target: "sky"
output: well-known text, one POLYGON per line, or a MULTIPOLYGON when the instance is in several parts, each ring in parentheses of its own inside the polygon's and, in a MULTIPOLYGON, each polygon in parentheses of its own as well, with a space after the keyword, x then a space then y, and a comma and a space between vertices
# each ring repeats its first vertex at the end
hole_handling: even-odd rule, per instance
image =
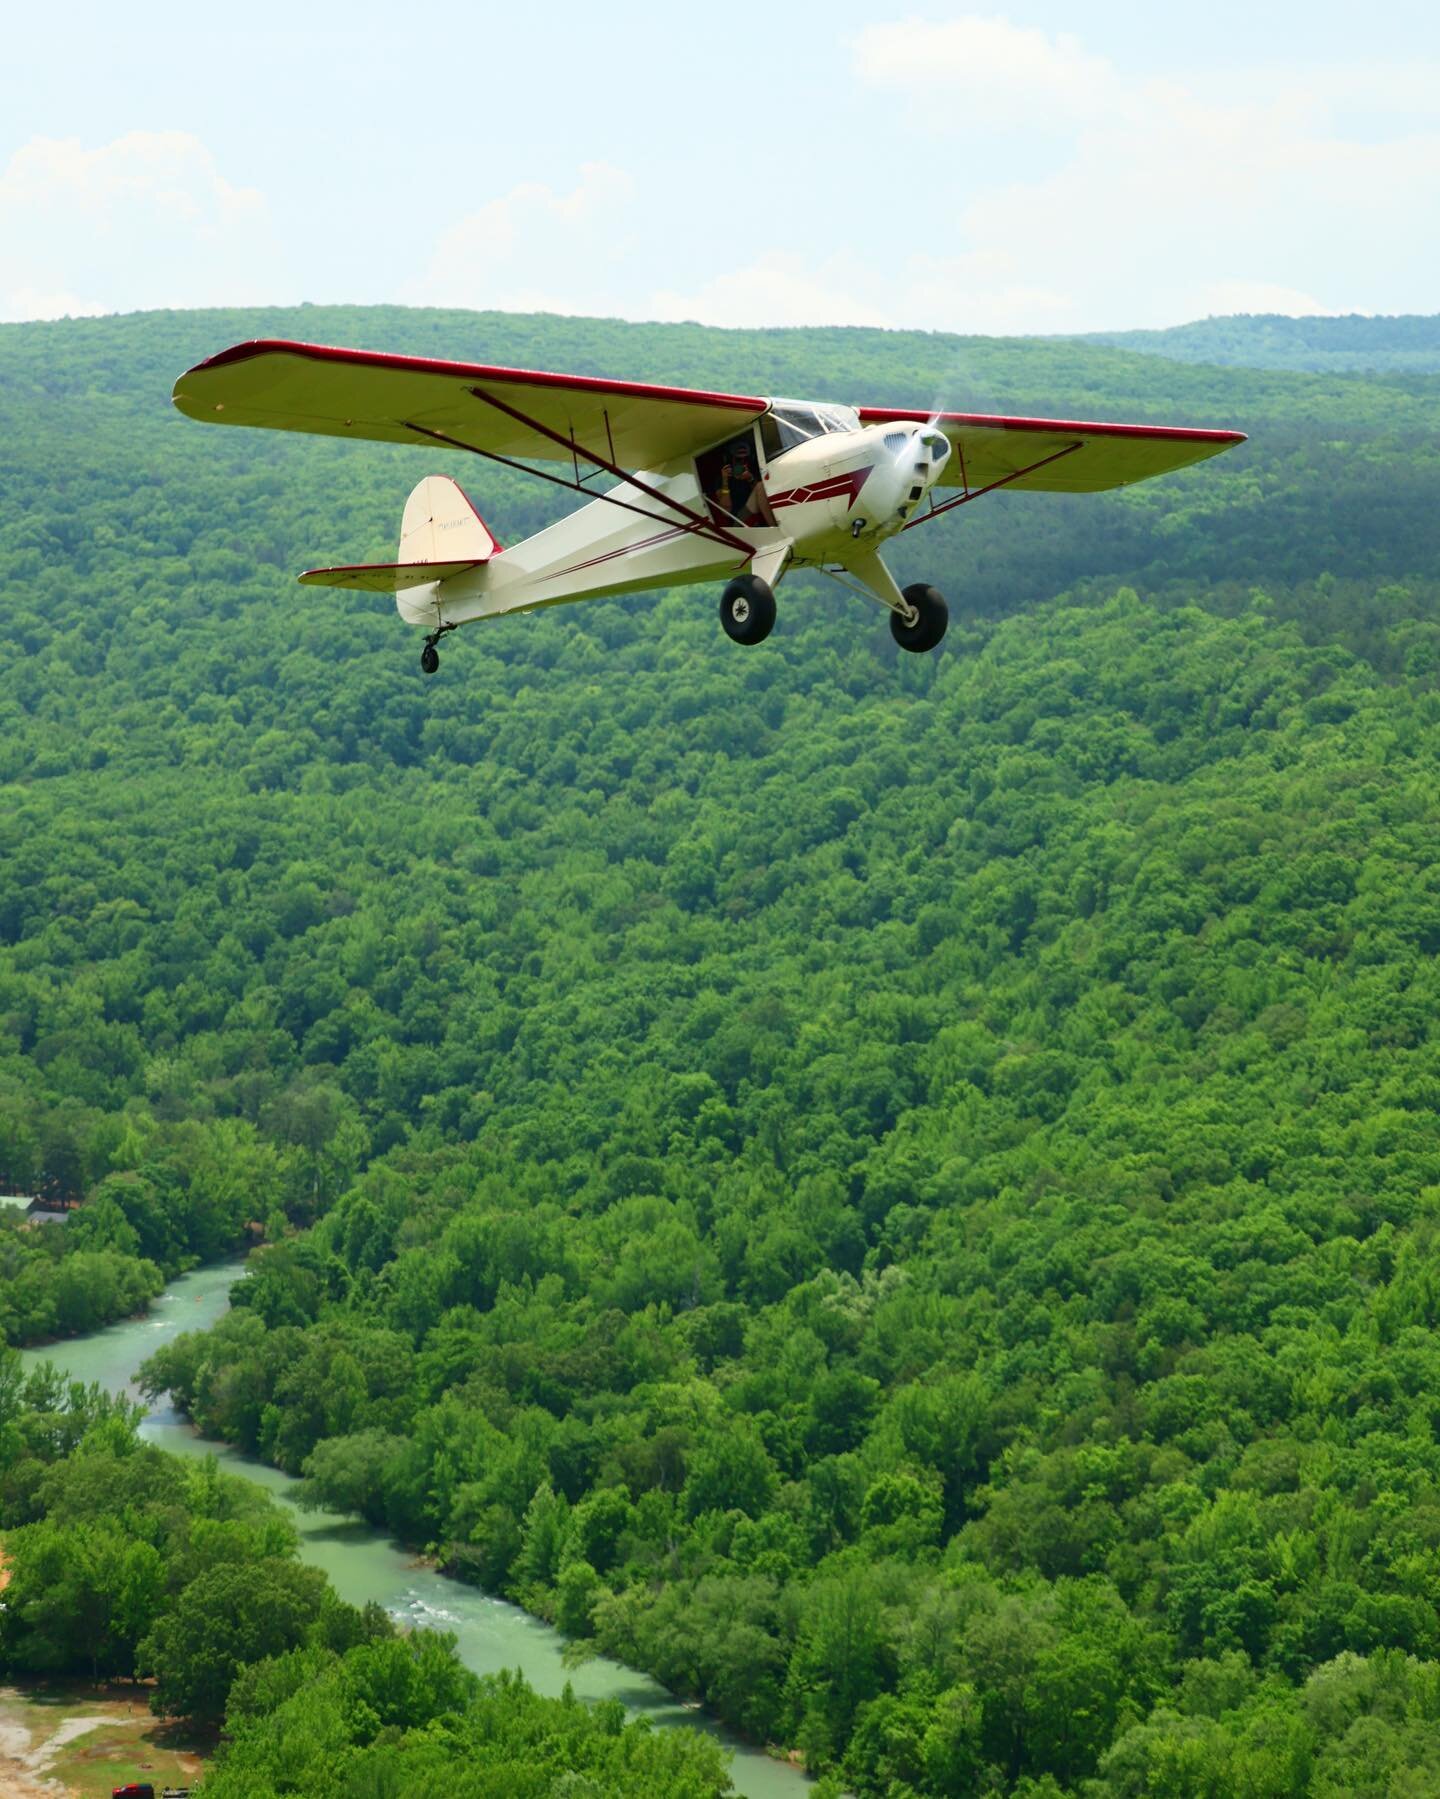
POLYGON ((1440 302, 1440 9, 1403 0, 1208 0, 1204 7, 1032 3, 908 8, 904 0, 711 0, 384 4, 102 5, 56 2, 10 20, 0 72, 0 320, 212 305, 389 302, 746 325, 856 324, 980 333, 1045 333, 1167 326, 1218 313, 1436 312, 1440 302))

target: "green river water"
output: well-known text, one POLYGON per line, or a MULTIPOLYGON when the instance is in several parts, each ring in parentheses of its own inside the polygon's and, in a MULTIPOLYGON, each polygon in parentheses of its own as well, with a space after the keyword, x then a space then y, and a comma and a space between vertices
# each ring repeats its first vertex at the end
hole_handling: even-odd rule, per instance
MULTIPOLYGON (((682 1705, 648 1676, 601 1657, 569 1670, 562 1664, 563 1637, 516 1607, 435 1572, 360 1518, 300 1510, 292 1496, 297 1484, 281 1472, 200 1437, 173 1407, 155 1406, 141 1425, 142 1436, 170 1451, 189 1456, 213 1454, 220 1465, 265 1487, 291 1515, 300 1533, 300 1557, 324 1569, 341 1597, 357 1606, 375 1600, 401 1620, 454 1633, 464 1664, 480 1674, 518 1668, 537 1691, 557 1696, 567 1682, 582 1699, 616 1698, 659 1725, 683 1724, 711 1731, 733 1751, 732 1775, 737 1791, 751 1799, 801 1799, 810 1782, 798 1771, 734 1740, 698 1711, 682 1705)), ((181 1332, 210 1326, 227 1309, 229 1288, 243 1271, 239 1262, 199 1270, 174 1280, 147 1315, 87 1336, 21 1352, 27 1361, 49 1360, 77 1379, 142 1399, 133 1379, 140 1365, 159 1345, 181 1332)))

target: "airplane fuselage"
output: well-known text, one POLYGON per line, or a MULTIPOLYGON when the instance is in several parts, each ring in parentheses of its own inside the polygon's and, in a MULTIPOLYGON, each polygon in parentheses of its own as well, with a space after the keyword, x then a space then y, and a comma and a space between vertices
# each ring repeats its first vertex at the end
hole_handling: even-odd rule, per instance
POLYGON ((637 474, 556 523, 462 575, 399 592, 396 605, 406 621, 431 629, 615 593, 727 579, 749 568, 774 584, 788 566, 853 567, 872 561, 879 544, 902 529, 944 469, 950 446, 941 432, 908 422, 825 431, 777 449, 773 432, 753 426, 726 445, 637 474), (719 536, 704 533, 686 515, 708 521, 719 536), (717 470, 716 459, 731 449, 736 456, 717 470), (742 508, 736 497, 749 479, 742 508))

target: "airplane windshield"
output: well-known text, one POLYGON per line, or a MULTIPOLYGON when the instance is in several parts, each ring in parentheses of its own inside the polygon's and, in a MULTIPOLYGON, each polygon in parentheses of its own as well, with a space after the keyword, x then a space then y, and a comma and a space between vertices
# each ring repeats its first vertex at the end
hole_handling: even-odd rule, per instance
POLYGON ((851 409, 833 405, 809 405, 785 401, 773 403, 771 409, 760 421, 764 445, 768 456, 773 459, 800 444, 828 433, 842 433, 859 429, 859 417, 851 409))

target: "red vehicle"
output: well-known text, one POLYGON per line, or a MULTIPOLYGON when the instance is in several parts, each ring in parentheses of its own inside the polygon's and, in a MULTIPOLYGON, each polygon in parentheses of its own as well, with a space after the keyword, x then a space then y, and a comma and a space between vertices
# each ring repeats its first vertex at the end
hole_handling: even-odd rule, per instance
POLYGON ((112 1788, 112 1799, 155 1799, 155 1790, 153 1784, 146 1782, 133 1782, 112 1788))

